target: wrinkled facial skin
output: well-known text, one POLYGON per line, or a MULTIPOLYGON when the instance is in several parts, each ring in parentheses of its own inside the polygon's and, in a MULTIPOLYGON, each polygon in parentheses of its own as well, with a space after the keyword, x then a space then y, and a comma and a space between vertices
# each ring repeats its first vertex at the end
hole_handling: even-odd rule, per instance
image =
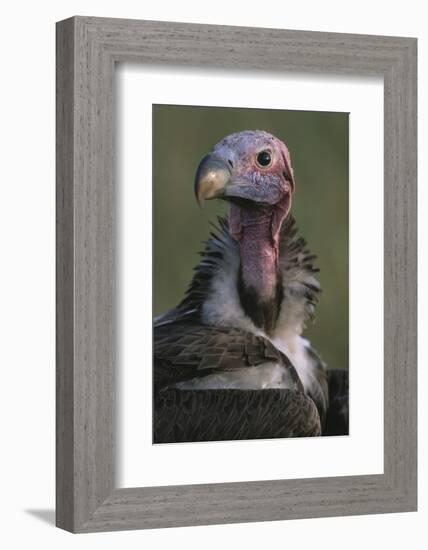
POLYGON ((213 153, 227 162, 231 169, 233 183, 252 186, 247 190, 250 194, 252 188, 254 200, 263 200, 270 205, 278 202, 283 192, 294 192, 294 183, 289 152, 285 144, 272 135, 261 131, 246 131, 227 136, 213 147, 213 153), (265 151, 269 152, 272 160, 268 166, 262 166, 257 161, 257 155, 265 151))
POLYGON ((272 135, 261 131, 246 131, 228 136, 213 147, 213 154, 221 159, 229 166, 231 185, 225 189, 224 198, 232 202, 230 219, 232 235, 237 239, 241 238, 243 228, 261 218, 257 212, 261 207, 271 212, 272 220, 272 238, 276 240, 283 220, 287 215, 291 207, 291 199, 295 187, 289 152, 285 144, 272 135), (262 166, 258 161, 258 156, 267 151, 272 161, 266 166, 262 166), (243 200, 247 208, 243 209, 234 207, 243 205, 243 200), (255 210, 255 215, 251 215, 251 205, 255 210))
POLYGON ((256 325, 265 329, 268 333, 272 331, 278 315, 282 289, 279 268, 279 234, 282 223, 290 211, 292 196, 295 187, 289 152, 284 143, 272 135, 262 131, 245 131, 227 136, 214 146, 212 152, 202 159, 197 171, 195 181, 195 193, 199 204, 205 199, 219 198, 230 202, 229 224, 231 235, 239 244, 241 261, 238 285, 241 302, 245 312, 252 318, 256 325))

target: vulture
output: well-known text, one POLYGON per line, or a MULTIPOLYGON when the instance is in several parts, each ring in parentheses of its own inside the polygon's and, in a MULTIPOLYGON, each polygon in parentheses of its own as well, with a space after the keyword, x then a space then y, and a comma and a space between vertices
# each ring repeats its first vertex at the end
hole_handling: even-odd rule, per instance
POLYGON ((348 433, 348 378, 346 370, 329 370, 309 341, 302 336, 306 323, 313 318, 321 287, 316 278, 315 256, 310 253, 304 239, 298 235, 295 220, 290 212, 295 186, 289 150, 281 140, 265 131, 247 130, 224 137, 201 161, 196 172, 194 190, 198 204, 206 200, 217 199, 229 202, 228 218, 221 218, 208 239, 186 293, 179 305, 154 319, 154 376, 153 443, 344 435, 348 433))

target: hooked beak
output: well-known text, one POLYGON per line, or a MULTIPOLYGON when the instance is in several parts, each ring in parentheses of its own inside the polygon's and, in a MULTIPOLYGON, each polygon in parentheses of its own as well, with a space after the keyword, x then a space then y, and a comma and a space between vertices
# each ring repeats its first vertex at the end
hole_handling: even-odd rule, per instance
POLYGON ((237 180, 233 175, 231 168, 228 164, 222 157, 215 153, 210 153, 203 158, 198 167, 195 178, 195 194, 199 205, 202 206, 203 200, 208 200, 218 198, 227 200, 242 199, 263 205, 273 205, 278 203, 281 199, 283 195, 283 191, 277 186, 256 186, 250 181, 237 180))
POLYGON ((195 177, 195 195, 199 206, 202 206, 203 200, 207 200, 224 197, 225 189, 231 181, 231 171, 228 165, 222 158, 212 153, 205 156, 199 164, 195 177))

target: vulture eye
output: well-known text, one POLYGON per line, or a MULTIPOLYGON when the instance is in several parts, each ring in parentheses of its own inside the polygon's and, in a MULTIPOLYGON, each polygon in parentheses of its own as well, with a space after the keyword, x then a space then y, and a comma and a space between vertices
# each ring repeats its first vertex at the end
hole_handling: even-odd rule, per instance
POLYGON ((266 167, 271 164, 271 154, 267 151, 261 151, 257 156, 257 164, 262 167, 266 167))

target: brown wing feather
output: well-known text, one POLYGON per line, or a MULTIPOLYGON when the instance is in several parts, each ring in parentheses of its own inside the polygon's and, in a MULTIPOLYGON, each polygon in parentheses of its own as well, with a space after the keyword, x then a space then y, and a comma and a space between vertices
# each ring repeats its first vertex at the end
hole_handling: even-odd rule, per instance
POLYGON ((154 443, 164 443, 250 439, 320 436, 321 432, 320 418, 316 407, 311 398, 298 391, 277 389, 263 390, 211 390, 199 391, 170 389, 160 392, 155 399, 154 432, 154 443))
POLYGON ((301 382, 295 369, 287 357, 278 350, 265 338, 236 329, 222 329, 218 327, 203 325, 192 322, 177 322, 154 327, 154 374, 156 391, 195 377, 202 377, 215 372, 232 370, 247 367, 260 365, 269 362, 277 362, 288 368, 297 388, 303 391, 301 382))

